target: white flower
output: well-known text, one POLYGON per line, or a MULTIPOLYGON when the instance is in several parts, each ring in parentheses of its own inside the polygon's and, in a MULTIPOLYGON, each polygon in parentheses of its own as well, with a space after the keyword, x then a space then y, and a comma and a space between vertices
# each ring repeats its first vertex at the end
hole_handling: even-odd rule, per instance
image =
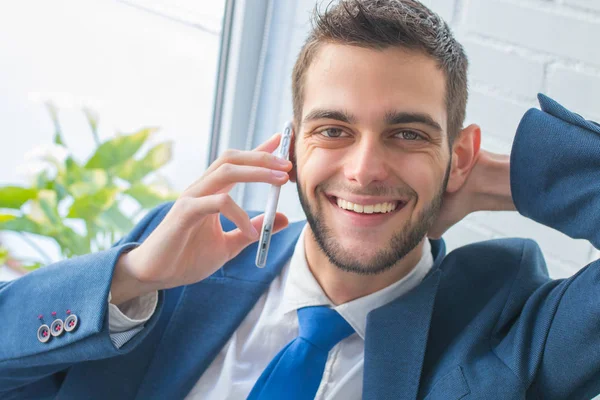
POLYGON ((67 158, 69 154, 68 149, 64 146, 52 143, 52 144, 44 146, 39 146, 31 150, 25 154, 25 161, 29 162, 34 161, 42 161, 49 162, 55 164, 63 164, 67 158))
POLYGON ((37 175, 43 171, 48 171, 49 176, 53 177, 56 175, 58 167, 63 164, 69 155, 67 148, 57 144, 51 144, 46 146, 40 146, 33 149, 26 153, 25 158, 25 163, 16 168, 17 174, 31 182, 34 180, 37 175))

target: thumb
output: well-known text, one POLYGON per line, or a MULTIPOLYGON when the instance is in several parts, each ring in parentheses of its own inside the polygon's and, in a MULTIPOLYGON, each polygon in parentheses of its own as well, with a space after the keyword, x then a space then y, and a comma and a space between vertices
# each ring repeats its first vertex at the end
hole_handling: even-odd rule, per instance
MULTIPOLYGON (((259 240, 259 237, 253 238, 247 237, 249 236, 245 234, 238 228, 230 232, 225 233, 227 244, 228 252, 230 256, 229 259, 230 259, 236 256, 245 248, 251 244, 259 240)), ((283 214, 278 212, 275 217, 273 233, 276 233, 287 227, 289 224, 288 218, 283 214)), ((251 219, 250 221, 252 225, 260 235, 265 215, 261 214, 251 219)))
MULTIPOLYGON (((288 218, 284 214, 277 212, 275 218, 273 232, 276 233, 287 227, 289 223, 288 218)), ((255 228, 259 232, 261 232, 265 214, 261 214, 251 219, 251 223, 255 228)))

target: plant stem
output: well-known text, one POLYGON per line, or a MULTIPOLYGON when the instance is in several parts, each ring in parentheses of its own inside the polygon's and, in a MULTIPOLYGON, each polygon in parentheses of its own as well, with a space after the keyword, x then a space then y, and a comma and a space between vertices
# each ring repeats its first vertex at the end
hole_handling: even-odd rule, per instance
POLYGON ((19 233, 24 241, 31 247, 43 258, 45 263, 47 264, 51 264, 52 263, 52 259, 48 256, 48 254, 41 249, 38 245, 25 234, 23 232, 19 232, 19 233))
POLYGON ((86 108, 86 109, 83 110, 86 117, 88 121, 88 123, 92 132, 96 147, 99 147, 101 143, 100 140, 97 129, 97 119, 92 110, 86 108))
POLYGON ((97 148, 98 147, 99 147, 101 143, 100 140, 97 130, 93 127, 92 126, 92 131, 93 137, 97 148))

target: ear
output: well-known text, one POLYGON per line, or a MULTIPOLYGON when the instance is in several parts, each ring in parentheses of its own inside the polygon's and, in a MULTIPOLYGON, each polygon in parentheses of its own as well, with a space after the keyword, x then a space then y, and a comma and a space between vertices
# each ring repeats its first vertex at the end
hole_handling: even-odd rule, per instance
POLYGON ((481 137, 481 130, 479 126, 475 124, 471 124, 459 132, 452 146, 452 158, 451 169, 448 180, 446 192, 451 193, 458 191, 463 186, 478 158, 480 149, 481 137))
POLYGON ((292 163, 292 169, 288 173, 290 181, 294 183, 296 182, 297 176, 295 147, 296 141, 296 127, 294 123, 294 128, 292 134, 292 135, 289 152, 289 158, 292 163))

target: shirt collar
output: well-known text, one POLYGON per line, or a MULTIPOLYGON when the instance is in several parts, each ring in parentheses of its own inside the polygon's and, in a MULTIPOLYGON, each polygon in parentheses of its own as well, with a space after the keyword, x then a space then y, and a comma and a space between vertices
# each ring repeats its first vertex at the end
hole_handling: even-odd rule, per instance
POLYGON ((367 316, 369 312, 384 305, 405 294, 417 286, 422 281, 433 265, 433 257, 431 253, 431 246, 429 240, 425 240, 421 259, 415 267, 404 277, 398 281, 378 291, 368 295, 337 306, 325 294, 310 270, 306 258, 304 243, 305 236, 308 224, 303 229, 297 242, 289 264, 289 271, 286 278, 282 301, 280 305, 280 311, 284 314, 309 306, 329 306, 337 311, 354 329, 361 338, 365 338, 367 316))
POLYGON ((309 269, 305 253, 304 240, 308 223, 302 230, 297 242, 288 267, 288 272, 285 283, 282 301, 280 307, 281 312, 285 314, 303 307, 328 305, 327 306, 334 307, 333 303, 323 291, 309 269))

